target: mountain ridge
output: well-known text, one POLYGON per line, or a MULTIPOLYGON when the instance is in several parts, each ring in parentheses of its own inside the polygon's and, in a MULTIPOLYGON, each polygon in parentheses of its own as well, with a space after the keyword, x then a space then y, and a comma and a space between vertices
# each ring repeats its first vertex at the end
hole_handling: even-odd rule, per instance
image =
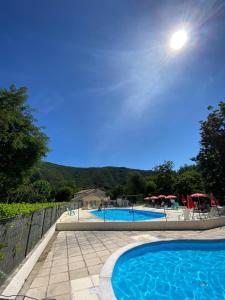
POLYGON ((138 172, 145 176, 151 175, 152 171, 150 170, 143 170, 124 167, 107 166, 101 167, 80 167, 66 166, 49 162, 41 162, 39 169, 39 175, 41 179, 48 180, 53 186, 57 186, 61 182, 65 181, 69 181, 73 182, 80 188, 97 188, 110 189, 116 186, 125 184, 130 174, 138 172))

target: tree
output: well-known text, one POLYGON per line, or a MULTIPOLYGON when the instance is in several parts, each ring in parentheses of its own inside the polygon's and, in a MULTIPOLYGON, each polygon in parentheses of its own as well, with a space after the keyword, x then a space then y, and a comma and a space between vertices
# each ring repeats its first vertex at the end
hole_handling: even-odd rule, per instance
POLYGON ((111 198, 112 199, 117 199, 118 197, 122 197, 124 194, 124 190, 123 186, 119 185, 117 186, 110 191, 109 195, 111 198))
POLYGON ((163 194, 168 195, 166 194, 171 194, 175 191, 174 190, 176 179, 176 173, 173 169, 174 165, 172 161, 165 161, 163 164, 156 167, 155 167, 154 171, 155 173, 157 190, 158 194, 163 194))
POLYGON ((184 166, 186 167, 181 167, 177 174, 177 178, 176 180, 175 187, 176 193, 186 195, 198 192, 204 192, 204 186, 201 174, 197 169, 195 166, 184 166))
POLYGON ((148 195, 153 194, 155 194, 156 190, 157 190, 157 186, 155 182, 155 178, 153 176, 149 176, 148 178, 147 176, 146 183, 146 192, 148 195))
POLYGON ((32 185, 33 188, 36 194, 35 201, 43 202, 47 201, 50 197, 51 193, 51 186, 48 181, 44 180, 36 180, 32 185))
POLYGON ((66 186, 61 188, 56 192, 55 197, 55 199, 57 202, 70 201, 72 197, 73 193, 73 191, 70 187, 66 186))
POLYGON ((201 126, 200 130, 201 138, 200 143, 201 145, 199 153, 195 159, 201 172, 205 182, 208 192, 212 191, 212 192, 218 196, 223 197, 225 196, 225 102, 220 102, 217 109, 213 109, 213 107, 208 107, 210 112, 206 120, 200 122, 201 126))
POLYGON ((28 97, 26 88, 22 87, 18 89, 14 86, 10 86, 9 90, 5 89, 0 89, 0 193, 1 199, 6 198, 12 190, 16 189, 23 181, 37 162, 48 152, 47 145, 48 138, 35 124, 31 109, 26 102, 28 97))
POLYGON ((129 195, 145 194, 146 190, 146 183, 143 176, 139 173, 137 172, 132 174, 131 174, 128 179, 125 189, 126 193, 129 195))

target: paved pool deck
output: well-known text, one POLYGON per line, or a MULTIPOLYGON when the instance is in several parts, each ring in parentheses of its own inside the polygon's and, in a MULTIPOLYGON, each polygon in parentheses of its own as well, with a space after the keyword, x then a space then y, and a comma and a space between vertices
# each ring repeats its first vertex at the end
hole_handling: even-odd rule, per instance
POLYGON ((50 297, 59 300, 99 300, 99 275, 103 265, 110 255, 120 248, 136 241, 145 242, 152 241, 156 239, 225 239, 225 226, 220 228, 204 231, 126 231, 121 232, 117 231, 66 231, 56 232, 53 238, 36 264, 26 282, 20 293, 32 297, 40 299, 46 297, 50 297))

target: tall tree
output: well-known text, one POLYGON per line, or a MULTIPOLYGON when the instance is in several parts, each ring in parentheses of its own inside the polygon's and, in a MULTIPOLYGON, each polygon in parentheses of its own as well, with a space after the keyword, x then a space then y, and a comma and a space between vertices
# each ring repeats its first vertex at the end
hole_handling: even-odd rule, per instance
POLYGON ((220 102, 217 109, 210 106, 208 108, 210 112, 206 120, 200 122, 201 126, 200 130, 201 138, 200 142, 201 144, 200 151, 196 159, 199 168, 203 175, 207 190, 213 192, 217 195, 223 197, 225 196, 225 102, 220 102))
POLYGON ((125 190, 128 195, 132 195, 145 194, 146 190, 146 183, 143 176, 139 173, 138 172, 131 174, 128 179, 125 189, 125 190))
POLYGON ((196 166, 191 165, 193 166, 187 166, 181 167, 177 174, 175 189, 178 194, 181 194, 186 195, 198 192, 204 192, 204 187, 203 180, 201 174, 197 169, 196 166))
POLYGON ((0 89, 0 192, 1 200, 7 196, 12 191, 23 182, 23 180, 29 173, 32 168, 47 152, 47 143, 48 139, 46 135, 42 132, 40 128, 35 125, 35 120, 32 115, 32 111, 27 102, 27 90, 25 87, 17 88, 13 85, 8 89, 0 89))
POLYGON ((174 165, 172 161, 165 161, 163 164, 156 167, 155 167, 154 171, 155 173, 157 190, 158 194, 172 194, 174 191, 176 179, 176 173, 173 169, 174 165))

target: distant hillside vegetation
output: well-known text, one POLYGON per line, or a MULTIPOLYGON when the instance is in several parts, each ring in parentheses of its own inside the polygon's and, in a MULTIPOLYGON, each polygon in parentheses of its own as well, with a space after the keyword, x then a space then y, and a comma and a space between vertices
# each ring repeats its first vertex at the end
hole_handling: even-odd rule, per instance
POLYGON ((97 187, 106 189, 110 189, 116 186, 125 184, 127 180, 129 175, 135 172, 140 172, 143 176, 147 176, 151 174, 151 171, 147 171, 141 170, 131 169, 123 167, 95 167, 85 168, 71 167, 59 165, 47 162, 43 162, 40 167, 39 174, 41 178, 49 181, 53 186, 57 186, 60 182, 65 181, 71 181, 75 183, 78 187, 83 188, 93 188, 97 187))

